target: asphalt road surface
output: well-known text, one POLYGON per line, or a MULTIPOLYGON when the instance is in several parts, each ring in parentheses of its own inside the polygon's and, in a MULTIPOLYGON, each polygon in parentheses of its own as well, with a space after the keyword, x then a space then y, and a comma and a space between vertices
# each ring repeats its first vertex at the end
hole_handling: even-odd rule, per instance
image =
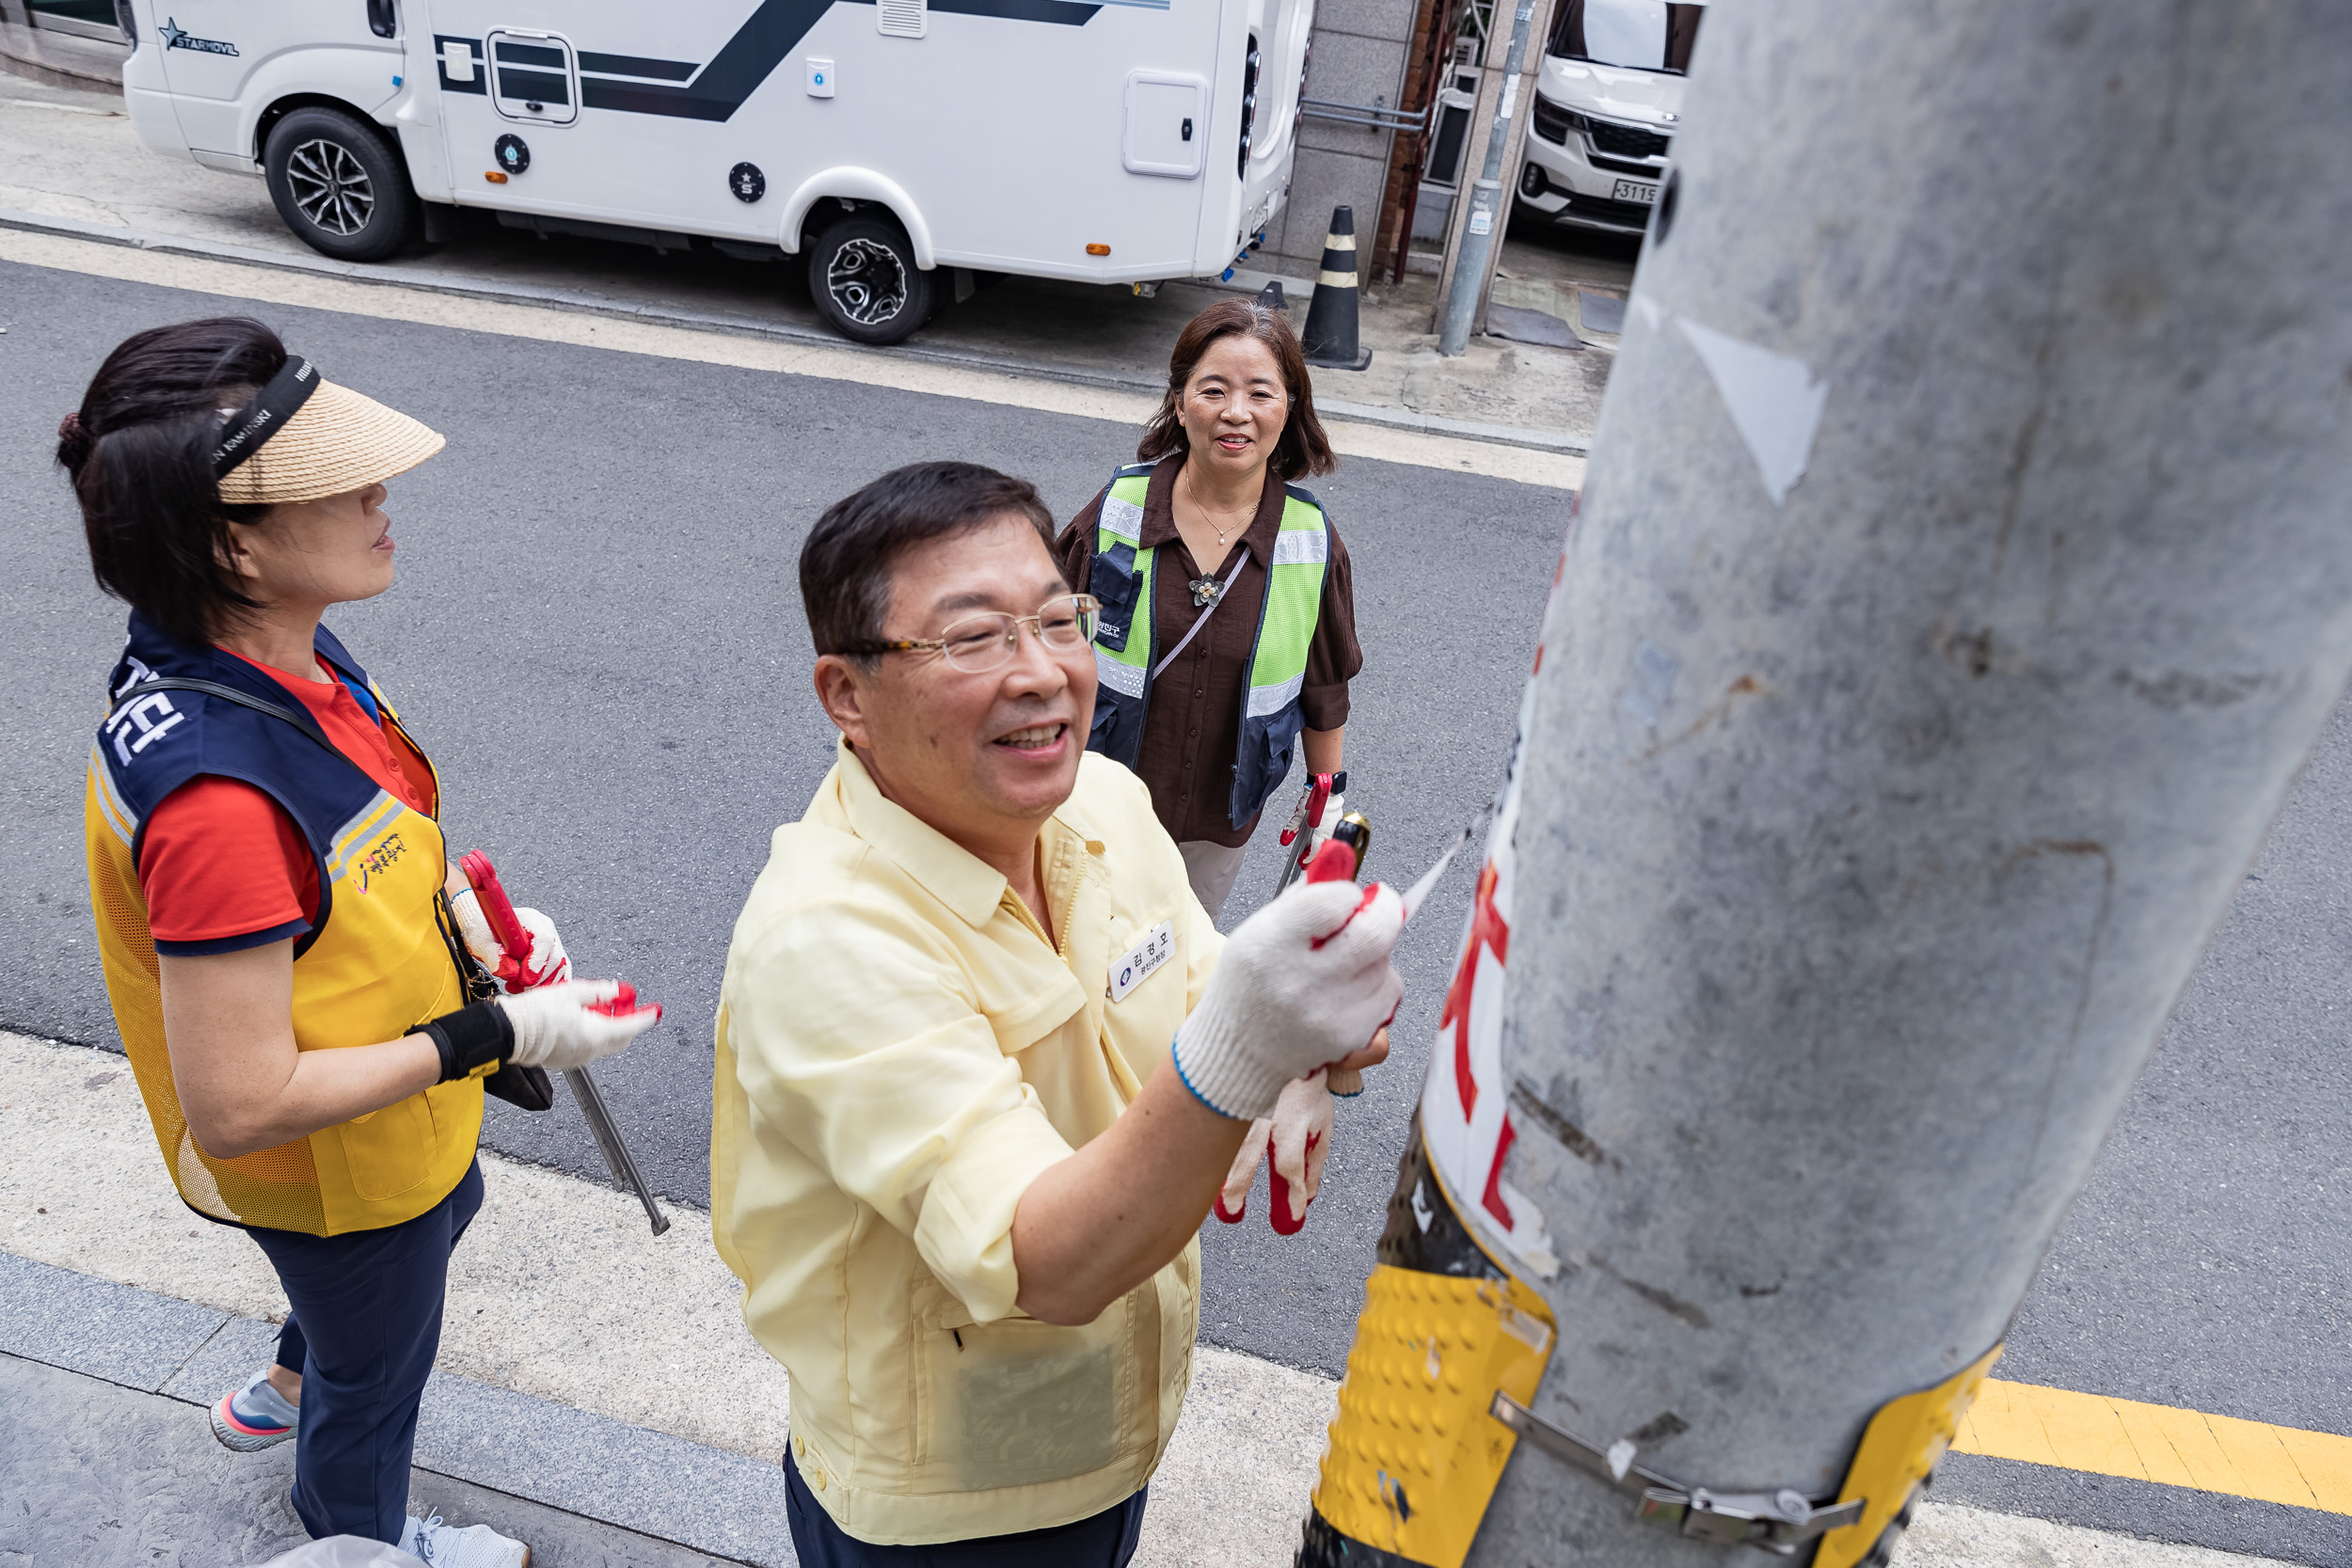
MULTIPOLYGON (((978 403, 270 305, 253 308, 329 374, 422 418, 451 437, 446 453, 393 485, 401 578, 381 600, 340 610, 330 623, 387 689, 443 771, 452 845, 487 848, 518 896, 555 914, 582 973, 625 974, 670 1007, 664 1023, 598 1074, 649 1178, 670 1198, 705 1204, 711 1010, 730 927, 776 824, 797 818, 832 759, 832 732, 815 705, 793 563, 821 507, 891 466, 929 457, 970 457, 1032 478, 1065 517, 1132 451, 1132 429, 978 403)), ((2352 800, 2352 728, 2339 716, 2247 882, 2014 1330, 2001 1376, 2289 1425, 2351 1433, 2352 1157, 2341 1130, 2352 1110, 2336 1034, 2351 1002, 2352 908, 2341 873, 2352 800)), ((0 1026, 63 1039, 112 1043, 82 873, 81 780, 123 614, 92 587, 70 500, 50 458, 53 429, 106 350, 136 327, 237 308, 219 297, 0 263, 0 630, 11 699, 0 710, 0 1026)), ((1496 781, 1567 509, 1565 492, 1358 458, 1315 485, 1351 547, 1366 660, 1349 726, 1350 802, 1375 822, 1375 869, 1405 880, 1483 808, 1496 781)), ((1246 1226, 1208 1225, 1204 1338, 1300 1367, 1340 1370, 1465 906, 1467 878, 1454 877, 1407 934, 1396 1055, 1342 1117, 1323 1196, 1303 1236, 1279 1243, 1265 1227, 1263 1177, 1246 1226)), ((2352 1561, 2352 1519, 1964 1456, 1947 1464, 1940 1497, 2317 1564, 2352 1561)), ((512 1155, 600 1176, 596 1148, 569 1107, 531 1118, 495 1105, 486 1141, 512 1155)), ((1261 901, 1275 876, 1271 829, 1262 832, 1227 924, 1261 901)))

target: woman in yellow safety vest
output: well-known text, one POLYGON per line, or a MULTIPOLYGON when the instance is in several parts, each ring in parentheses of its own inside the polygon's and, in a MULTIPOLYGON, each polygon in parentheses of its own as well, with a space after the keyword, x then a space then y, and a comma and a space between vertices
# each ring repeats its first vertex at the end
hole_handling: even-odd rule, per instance
POLYGON ((660 1016, 617 983, 570 982, 560 939, 545 917, 524 911, 532 988, 499 996, 485 975, 505 958, 442 844, 438 778, 379 689, 320 620, 328 607, 381 594, 395 575, 384 482, 438 452, 443 438, 417 421, 321 376, 259 322, 223 317, 145 330, 117 347, 59 428, 57 458, 72 479, 98 584, 131 606, 126 649, 112 673, 85 784, 87 862, 104 976, 121 1037, 172 1180, 197 1213, 246 1231, 269 1258, 292 1305, 274 1363, 211 1407, 215 1435, 240 1451, 296 1441, 293 1506, 311 1534, 368 1536, 436 1561, 522 1568, 528 1548, 489 1531, 405 1514, 419 1399, 437 1349, 448 1258, 483 1198, 475 1151, 485 1087, 543 1107, 546 1074, 617 1050, 660 1016))
POLYGON ((1303 745, 1305 770, 1328 784, 1328 801, 1311 830, 1323 838, 1343 811, 1343 742, 1350 680, 1360 668, 1348 556, 1319 500, 1297 481, 1331 471, 1336 462, 1316 415, 1304 355, 1284 315, 1257 302, 1233 299, 1208 307, 1186 326, 1172 352, 1164 401, 1143 433, 1135 466, 1120 468, 1060 536, 1066 576, 1102 602, 1096 651, 1100 682, 1089 747, 1131 767, 1150 786, 1158 816, 1184 852, 1193 890, 1213 919, 1221 913, 1263 807, 1289 772, 1295 745, 1303 745))

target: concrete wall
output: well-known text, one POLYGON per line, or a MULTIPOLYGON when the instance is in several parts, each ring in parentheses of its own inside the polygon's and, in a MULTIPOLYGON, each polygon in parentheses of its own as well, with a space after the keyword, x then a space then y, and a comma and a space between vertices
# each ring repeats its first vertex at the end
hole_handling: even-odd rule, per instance
MULTIPOLYGON (((1309 117, 1301 126, 1289 198, 1271 227, 1259 266, 1269 272, 1308 280, 1315 277, 1332 208, 1343 203, 1354 207, 1360 269, 1369 266, 1393 134, 1309 117)), ((1316 11, 1305 96, 1368 105, 1377 97, 1391 110, 1398 103, 1417 12, 1416 0, 1320 0, 1316 11)))

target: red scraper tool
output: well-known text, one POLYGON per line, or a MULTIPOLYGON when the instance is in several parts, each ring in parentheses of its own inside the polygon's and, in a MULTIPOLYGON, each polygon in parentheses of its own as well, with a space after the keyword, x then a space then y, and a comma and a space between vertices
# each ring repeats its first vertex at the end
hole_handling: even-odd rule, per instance
MULTIPOLYGON (((464 854, 459 867, 475 891, 485 920, 506 956, 500 963, 497 976, 511 993, 550 983, 554 975, 533 972, 531 963, 534 944, 486 855, 477 850, 464 854)), ((586 1068, 565 1069, 563 1074, 583 1114, 619 1188, 635 1191, 657 1236, 668 1230, 670 1222, 658 1207, 586 1068)), ((616 1017, 639 1008, 634 988, 623 982, 618 994, 609 1002, 592 1005, 596 1010, 616 1017)))

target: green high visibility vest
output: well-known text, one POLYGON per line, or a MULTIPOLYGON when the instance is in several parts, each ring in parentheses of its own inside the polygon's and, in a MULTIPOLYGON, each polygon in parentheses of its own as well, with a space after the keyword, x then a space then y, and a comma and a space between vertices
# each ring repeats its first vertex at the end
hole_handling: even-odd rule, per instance
MULTIPOLYGON (((1319 610, 1329 553, 1327 522, 1317 498, 1301 486, 1288 483, 1246 682, 1228 816, 1237 832, 1253 820, 1290 770, 1294 744, 1305 722, 1299 696, 1319 610)), ((1099 684, 1089 747, 1132 768, 1136 761, 1150 698, 1150 674, 1159 652, 1152 613, 1156 549, 1140 546, 1146 494, 1153 464, 1120 468, 1100 507, 1089 592, 1103 603, 1095 647, 1099 684)))

